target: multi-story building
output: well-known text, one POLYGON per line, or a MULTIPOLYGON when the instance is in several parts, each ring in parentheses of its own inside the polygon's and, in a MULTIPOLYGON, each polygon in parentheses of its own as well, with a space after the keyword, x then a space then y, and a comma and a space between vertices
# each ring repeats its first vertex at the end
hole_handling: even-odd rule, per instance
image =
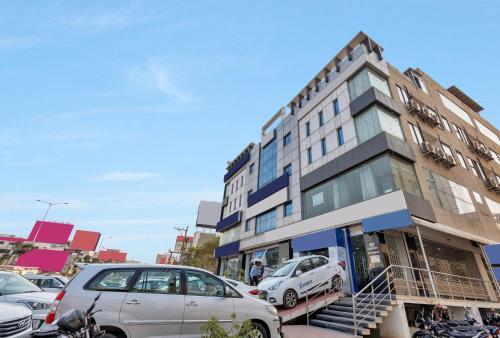
MULTIPOLYGON (((285 106, 263 125, 260 143, 250 143, 227 167, 221 219, 217 226, 222 243, 216 251, 219 273, 235 278, 248 275, 249 262, 259 256, 268 270, 272 270, 281 262, 295 256, 310 254, 321 254, 337 260, 347 261, 348 270, 345 291, 357 292, 367 285, 381 272, 392 265, 393 275, 409 285, 406 296, 444 297, 444 290, 438 282, 442 276, 462 276, 467 283, 480 280, 483 284, 483 301, 496 301, 497 291, 482 246, 500 242, 500 145, 498 129, 480 116, 481 106, 454 85, 446 89, 420 69, 410 68, 403 73, 384 59, 383 48, 364 33, 359 33, 285 106), (435 273, 417 277, 415 272, 424 271, 435 273)), ((451 287, 448 280, 448 298, 465 297, 463 288, 451 287)))

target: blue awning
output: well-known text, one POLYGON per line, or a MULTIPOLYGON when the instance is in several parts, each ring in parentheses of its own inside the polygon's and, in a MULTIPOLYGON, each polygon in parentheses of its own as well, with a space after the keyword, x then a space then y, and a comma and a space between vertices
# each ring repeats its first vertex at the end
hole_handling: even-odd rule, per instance
POLYGON ((233 242, 220 246, 219 247, 215 249, 215 257, 217 258, 229 256, 234 255, 239 253, 240 242, 239 240, 234 242, 233 242))
POLYGON ((294 252, 299 252, 337 246, 336 229, 329 229, 329 230, 317 232, 292 239, 291 244, 294 252))
POLYGON ((362 221, 363 232, 373 232, 406 227, 407 227, 413 224, 410 213, 408 209, 401 210, 372 217, 364 219, 362 221))

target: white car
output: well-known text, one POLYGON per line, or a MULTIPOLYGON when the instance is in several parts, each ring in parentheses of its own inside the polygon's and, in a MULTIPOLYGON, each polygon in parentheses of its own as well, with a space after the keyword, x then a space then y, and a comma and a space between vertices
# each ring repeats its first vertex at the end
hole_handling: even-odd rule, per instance
POLYGON ((0 337, 18 338, 26 337, 31 333, 32 329, 32 324, 31 311, 23 305, 0 303, 0 337))
POLYGON ((258 297, 258 290, 256 286, 251 286, 242 282, 231 279, 225 277, 221 277, 222 279, 237 289, 237 290, 247 294, 249 294, 255 297, 258 297))
POLYGON ((329 288, 336 292, 342 290, 345 273, 344 272, 344 265, 341 263, 335 264, 326 257, 313 255, 314 256, 305 256, 298 258, 289 260, 281 264, 271 275, 266 278, 258 285, 259 297, 274 305, 282 305, 288 309, 294 308, 297 304, 299 299, 305 297, 307 292, 319 292, 329 288))
POLYGON ((69 281, 67 277, 55 275, 26 275, 25 277, 33 283, 45 291, 49 292, 53 292, 57 293, 60 292, 69 281))
POLYGON ((33 325, 33 329, 37 329, 42 325, 52 303, 57 295, 53 293, 45 292, 25 278, 15 273, 0 271, 0 303, 3 302, 14 303, 23 305, 32 311, 33 325))
POLYGON ((268 303, 239 291, 214 274, 200 268, 171 265, 120 264, 90 264, 82 266, 82 270, 78 272, 58 295, 41 330, 45 331, 54 329, 53 324, 63 314, 72 309, 86 310, 97 294, 101 292, 101 296, 94 309, 103 311, 95 313, 96 322, 109 338, 144 338, 149 337, 162 338, 198 338, 202 335, 201 326, 214 317, 228 330, 232 327, 232 315, 236 313, 236 321, 241 322, 248 318, 259 332, 261 338, 281 338, 281 323, 275 307, 268 303))

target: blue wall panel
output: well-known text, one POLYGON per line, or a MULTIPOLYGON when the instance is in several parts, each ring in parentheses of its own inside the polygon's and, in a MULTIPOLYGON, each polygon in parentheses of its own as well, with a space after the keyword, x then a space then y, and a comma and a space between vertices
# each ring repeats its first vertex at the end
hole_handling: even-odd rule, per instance
POLYGON ((241 222, 242 211, 238 211, 234 213, 219 221, 216 226, 216 231, 219 232, 226 230, 235 225, 241 222))
POLYGON ((292 239, 291 243, 294 252, 299 252, 329 247, 333 247, 337 245, 336 229, 330 229, 328 230, 314 233, 292 239))
POLYGON ((240 158, 227 172, 224 176, 224 182, 228 181, 238 170, 250 160, 250 152, 248 152, 240 158))
POLYGON ((286 173, 272 181, 260 189, 256 191, 248 196, 248 208, 286 187, 288 187, 289 182, 289 178, 288 173, 286 173))
POLYGON ((362 220, 363 233, 373 232, 404 227, 407 227, 413 224, 409 210, 405 209, 393 212, 368 218, 362 220))
POLYGON ((221 246, 215 249, 215 257, 218 258, 237 254, 239 253, 240 241, 236 241, 221 246))

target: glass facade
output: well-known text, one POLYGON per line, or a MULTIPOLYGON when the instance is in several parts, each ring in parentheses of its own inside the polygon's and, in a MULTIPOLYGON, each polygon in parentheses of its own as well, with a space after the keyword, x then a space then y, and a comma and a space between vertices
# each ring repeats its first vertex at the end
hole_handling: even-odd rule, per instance
POLYGON ((391 97, 390 91, 386 79, 377 74, 369 68, 365 68, 361 71, 350 80, 349 79, 348 85, 351 101, 353 101, 364 93, 372 87, 374 87, 379 90, 383 93, 390 97, 391 97))
POLYGON ((389 155, 384 155, 375 159, 308 190, 303 193, 304 213, 304 218, 309 218, 366 200, 397 190, 404 190, 419 196, 421 195, 420 187, 412 164, 393 157, 389 155))
POLYGON ((221 266, 220 273, 221 275, 234 280, 238 280, 239 278, 239 260, 237 255, 235 256, 231 256, 222 258, 221 261, 221 266))
POLYGON ((262 148, 260 153, 259 170, 259 189, 261 188, 276 178, 277 172, 277 144, 276 138, 262 148))
POLYGON ((476 211, 470 194, 467 188, 452 181, 429 170, 425 169, 428 184, 433 196, 434 201, 436 205, 455 214, 462 215, 475 215, 476 211))
POLYGON ((256 217, 256 234, 258 234, 272 230, 276 228, 276 209, 272 209, 272 210, 266 212, 256 217))
POLYGON ((236 241, 240 239, 240 226, 236 226, 226 231, 220 233, 220 245, 222 245, 230 243, 236 241))
POLYGON ((359 115, 355 117, 355 124, 358 142, 362 143, 368 140, 382 132, 386 132, 404 141, 404 138, 398 117, 382 108, 378 106, 374 105, 359 115))

